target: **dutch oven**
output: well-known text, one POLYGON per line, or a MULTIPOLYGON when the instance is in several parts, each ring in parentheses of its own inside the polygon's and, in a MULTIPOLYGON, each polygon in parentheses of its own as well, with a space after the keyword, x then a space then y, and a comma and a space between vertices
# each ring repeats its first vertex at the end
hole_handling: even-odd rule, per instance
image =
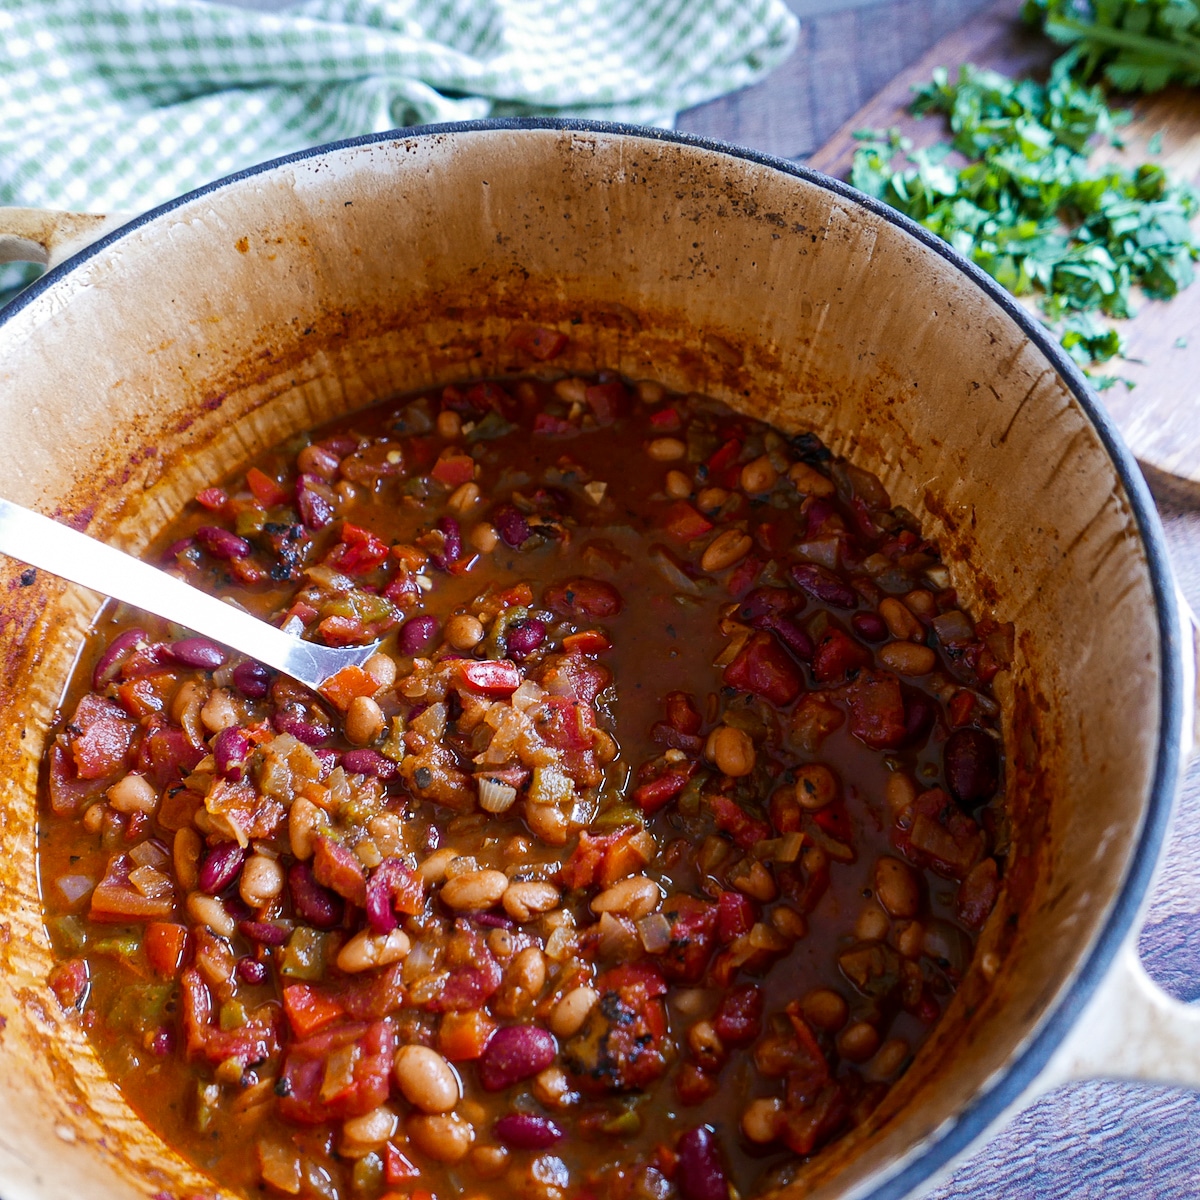
MULTIPOLYGON (((561 369, 659 378, 672 389, 705 392, 788 430, 808 429, 878 477, 939 543, 966 608, 1016 625, 1016 661, 999 677, 1014 833, 1002 895, 955 1000, 905 1075, 867 1122, 816 1159, 791 1191, 816 1197, 900 1197, 922 1187, 1014 1109, 1066 1079, 1112 1074, 1200 1085, 1200 1017, 1152 986, 1135 958, 1137 924, 1165 838, 1193 721, 1194 658, 1153 505, 1130 454, 1062 351, 1001 289, 921 228, 838 182, 761 154, 658 131, 569 122, 499 121, 399 131, 307 151, 233 176, 145 214, 73 254, 0 314, 0 493, 131 551, 142 550, 200 488, 288 435, 397 392, 525 369, 508 336, 531 321, 571 332, 561 369)), ((2 566, 0 785, 0 1175, 6 1200, 210 1191, 212 1185, 142 1125, 101 1069, 76 1018, 64 1016, 45 983, 52 956, 41 918, 35 855, 38 768, 55 708, 100 599, 7 559, 2 566)), ((8 214, 6 229, 50 246, 79 241, 104 223, 8 214)))

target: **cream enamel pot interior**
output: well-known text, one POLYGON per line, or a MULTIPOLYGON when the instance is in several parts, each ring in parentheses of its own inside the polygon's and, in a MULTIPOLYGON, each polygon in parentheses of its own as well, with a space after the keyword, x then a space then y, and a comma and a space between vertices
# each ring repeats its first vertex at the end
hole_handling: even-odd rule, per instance
MULTIPOLYGON (((996 287, 921 230, 842 185, 775 159, 656 131, 545 122, 493 122, 368 138, 270 163, 164 206, 80 251, 0 314, 0 492, 133 551, 142 548, 202 485, 287 435, 394 392, 533 367, 508 345, 513 328, 536 320, 571 332, 559 370, 611 369, 714 395, 790 430, 810 429, 879 477, 940 543, 969 610, 1013 621, 1018 631, 1014 668, 1000 678, 1015 836, 1003 894, 960 993, 907 1074, 866 1124, 812 1163, 791 1195, 898 1198, 924 1186, 1014 1107, 1067 1078, 1114 1073, 1200 1085, 1200 1017, 1153 989, 1133 955, 1137 920, 1163 843, 1192 718, 1193 661, 1153 507, 1133 461, 1059 349, 996 287)), ((5 1200, 211 1191, 211 1185, 148 1132, 101 1073, 76 1020, 65 1018, 44 983, 51 960, 40 917, 34 850, 38 766, 56 702, 98 601, 91 593, 3 562, 3 698, 0 895, 0 1179, 5 1200)), ((52 225, 23 233, 43 246, 80 233, 52 225)))

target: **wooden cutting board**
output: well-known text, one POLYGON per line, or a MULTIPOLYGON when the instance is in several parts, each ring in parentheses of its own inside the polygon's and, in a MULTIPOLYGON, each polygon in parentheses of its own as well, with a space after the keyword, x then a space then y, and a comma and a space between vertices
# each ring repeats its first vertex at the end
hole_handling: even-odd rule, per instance
MULTIPOLYGON (((1120 375, 1136 385, 1130 389, 1119 383, 1099 396, 1151 480, 1178 499, 1200 503, 1200 279, 1169 302, 1142 300, 1134 318, 1117 323, 1127 343, 1128 358, 1103 365, 1102 373, 1120 375)), ((848 178, 855 145, 854 130, 899 128, 919 146, 928 145, 947 137, 946 123, 939 115, 917 120, 906 112, 913 86, 926 82, 939 65, 954 73, 966 61, 1014 75, 1030 74, 1043 78, 1060 49, 1019 22, 1020 0, 1002 0, 935 44, 924 56, 899 75, 843 125, 806 164, 831 175, 848 178)), ((1134 115, 1122 132, 1126 150, 1104 152, 1131 164, 1152 158, 1200 186, 1200 91, 1172 89, 1125 103, 1113 96, 1113 106, 1126 103, 1134 115), (1157 157, 1149 155, 1146 144, 1159 133, 1162 147, 1157 157)))

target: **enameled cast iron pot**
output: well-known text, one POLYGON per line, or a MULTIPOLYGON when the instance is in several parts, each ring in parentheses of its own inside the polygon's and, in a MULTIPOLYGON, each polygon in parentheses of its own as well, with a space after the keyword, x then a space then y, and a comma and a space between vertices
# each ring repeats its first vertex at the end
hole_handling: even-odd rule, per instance
MULTIPOLYGON (((1008 796, 1017 830, 1002 897, 959 994, 909 1071, 867 1123, 816 1160, 790 1195, 896 1198, 922 1188, 1011 1110, 1066 1079, 1105 1074, 1200 1084, 1200 1018, 1153 988, 1136 961, 1133 936, 1167 829, 1193 717, 1194 663, 1153 506, 1129 453, 1060 350, 1001 290, 918 227, 838 183, 761 154, 655 131, 571 123, 486 122, 365 138, 267 164, 163 206, 75 254, 0 315, 0 492, 137 552, 201 487, 286 436, 395 392, 536 367, 508 346, 512 329, 535 321, 571 332, 562 370, 610 369, 713 395, 789 430, 808 428, 873 472, 940 543, 968 610, 1016 624, 1017 661, 997 682, 1004 705, 1008 796)), ((98 598, 6 560, 0 568, 0 757, 0 1066, 0 1180, 5 1200, 209 1191, 212 1187, 143 1126, 99 1068, 76 1019, 65 1018, 44 983, 50 964, 35 875, 36 784, 47 728, 98 598)), ((79 238, 79 224, 28 222, 24 232, 45 245, 79 238)))

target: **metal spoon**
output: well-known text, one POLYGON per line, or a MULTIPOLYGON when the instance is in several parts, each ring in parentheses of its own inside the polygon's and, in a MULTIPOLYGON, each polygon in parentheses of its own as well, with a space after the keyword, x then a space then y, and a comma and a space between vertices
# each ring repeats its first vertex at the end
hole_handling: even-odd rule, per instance
POLYGON ((0 498, 0 552, 184 626, 281 671, 315 690, 339 671, 350 665, 361 666, 376 650, 379 643, 346 648, 330 648, 307 642, 284 632, 137 559, 33 511, 0 498))

